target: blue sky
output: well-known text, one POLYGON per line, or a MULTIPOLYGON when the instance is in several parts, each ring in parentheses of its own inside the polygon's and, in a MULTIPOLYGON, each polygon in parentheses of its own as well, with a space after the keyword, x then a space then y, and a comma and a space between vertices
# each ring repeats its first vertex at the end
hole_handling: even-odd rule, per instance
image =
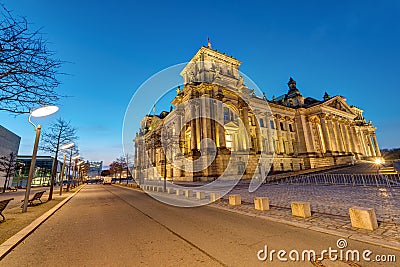
MULTIPOLYGON (((325 91, 332 95, 340 94, 346 97, 348 102, 365 110, 364 116, 377 126, 378 140, 382 148, 400 147, 398 136, 400 129, 397 93, 400 74, 400 24, 398 17, 400 1, 267 1, 253 2, 219 1, 215 3, 211 1, 156 2, 152 1, 97 1, 3 0, 4 5, 16 14, 27 17, 33 28, 41 28, 58 58, 70 62, 63 67, 63 71, 71 75, 60 77, 62 81, 59 92, 70 97, 61 100, 59 113, 40 121, 44 128, 56 118, 61 116, 77 127, 80 135, 79 145, 83 156, 90 160, 104 160, 106 165, 122 153, 121 133, 125 110, 136 89, 153 74, 169 66, 188 61, 201 46, 206 44, 209 36, 214 48, 233 56, 242 61, 241 71, 250 77, 266 94, 269 99, 287 92, 288 77, 293 76, 303 95, 321 99, 325 91)), ((25 115, 15 117, 0 112, 0 124, 22 136, 20 154, 30 154, 32 150, 34 133, 25 115)))

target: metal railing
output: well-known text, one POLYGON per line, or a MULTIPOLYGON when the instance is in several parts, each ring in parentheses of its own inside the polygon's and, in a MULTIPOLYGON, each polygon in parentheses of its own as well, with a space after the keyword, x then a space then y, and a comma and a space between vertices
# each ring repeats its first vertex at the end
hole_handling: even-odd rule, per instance
POLYGON ((308 185, 336 185, 359 186, 389 187, 400 187, 400 174, 312 174, 308 175, 289 176, 275 181, 268 182, 274 184, 285 184, 308 185))

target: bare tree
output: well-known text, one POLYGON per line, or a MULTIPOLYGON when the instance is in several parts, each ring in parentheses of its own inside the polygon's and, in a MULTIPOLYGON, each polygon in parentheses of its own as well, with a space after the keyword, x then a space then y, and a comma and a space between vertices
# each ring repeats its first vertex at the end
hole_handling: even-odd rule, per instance
POLYGON ((33 31, 29 29, 29 24, 25 17, 16 17, 0 3, 0 110, 6 111, 15 114, 29 113, 31 109, 40 106, 52 104, 58 100, 60 95, 54 90, 60 83, 57 77, 60 73, 59 70, 63 62, 58 59, 54 58, 55 54, 47 48, 48 41, 44 40, 41 33, 37 30, 33 31))
POLYGON ((116 174, 120 173, 119 174, 119 182, 121 182, 121 177, 123 168, 119 157, 117 160, 113 161, 110 165, 110 172, 114 174, 114 178, 117 178, 116 174))
POLYGON ((72 127, 69 122, 67 122, 60 117, 55 123, 51 124, 47 131, 43 132, 40 148, 43 151, 49 152, 54 155, 54 159, 52 169, 51 181, 50 186, 50 190, 48 200, 51 200, 52 198, 54 183, 57 172, 57 164, 58 154, 60 146, 68 143, 75 142, 78 138, 76 135, 76 128, 72 127))
POLYGON ((5 173, 5 181, 3 189, 3 193, 5 193, 7 187, 10 179, 14 174, 15 170, 17 166, 17 157, 15 153, 13 152, 6 156, 5 155, 0 157, 0 171, 5 173))
POLYGON ((131 172, 130 174, 129 166, 132 164, 131 155, 127 153, 121 156, 122 157, 117 158, 117 163, 118 161, 121 166, 121 168, 126 170, 126 182, 128 185, 129 179, 130 176, 131 178, 131 172))

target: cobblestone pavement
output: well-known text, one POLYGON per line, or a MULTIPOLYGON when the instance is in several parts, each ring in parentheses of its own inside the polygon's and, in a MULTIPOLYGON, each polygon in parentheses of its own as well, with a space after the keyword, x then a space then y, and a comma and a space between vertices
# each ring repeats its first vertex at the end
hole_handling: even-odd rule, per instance
POLYGON ((221 203, 217 204, 222 207, 237 210, 257 216, 281 219, 292 222, 300 222, 304 224, 308 227, 317 227, 343 233, 343 235, 351 235, 358 234, 362 236, 366 236, 371 239, 378 239, 396 243, 400 246, 400 189, 392 188, 379 188, 355 186, 356 187, 344 186, 276 185, 264 185, 254 192, 249 194, 247 185, 242 184, 235 187, 229 194, 240 194, 242 198, 242 206, 229 206, 226 195, 221 203), (354 206, 358 206, 370 208, 374 208, 379 222, 379 228, 372 232, 367 230, 356 229, 351 226, 348 209, 354 206), (290 205, 291 201, 305 201, 311 203, 312 217, 306 219, 293 217, 291 214, 290 205), (254 197, 268 197, 272 209, 268 211, 258 211, 254 209, 253 201, 254 197))

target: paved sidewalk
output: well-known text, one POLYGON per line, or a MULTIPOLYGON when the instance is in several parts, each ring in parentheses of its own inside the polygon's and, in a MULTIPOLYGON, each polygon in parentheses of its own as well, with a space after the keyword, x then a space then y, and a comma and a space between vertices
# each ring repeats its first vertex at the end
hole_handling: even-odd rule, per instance
MULTIPOLYGON (((25 191, 20 189, 18 192, 12 192, 1 195, 0 199, 4 199, 8 198, 13 197, 14 199, 6 208, 3 212, 4 217, 5 215, 6 220, 0 223, 0 244, 1 244, 8 239, 38 218, 52 208, 61 202, 66 198, 74 193, 78 188, 76 188, 71 191, 67 193, 64 191, 62 196, 59 196, 58 191, 54 191, 52 201, 47 201, 48 197, 48 189, 42 198, 43 204, 32 206, 28 206, 27 213, 22 213, 21 204, 21 199, 23 199, 25 191)), ((43 187, 41 188, 34 188, 31 192, 31 196, 37 191, 45 190, 43 187)))
POLYGON ((347 237, 352 236, 358 240, 363 240, 367 242, 376 242, 396 247, 400 250, 400 201, 400 190, 395 188, 388 188, 337 186, 310 186, 292 185, 289 184, 285 185, 263 185, 255 192, 249 193, 246 185, 240 185, 234 188, 229 194, 240 194, 242 199, 242 206, 229 206, 226 195, 221 203, 213 204, 219 207, 246 214, 280 221, 306 228, 333 233, 347 237), (359 206, 375 209, 379 224, 379 228, 372 232, 367 230, 353 228, 350 221, 348 209, 354 206, 359 206), (311 203, 312 217, 306 219, 294 217, 291 214, 290 203, 294 201, 303 201, 311 203), (254 209, 254 204, 253 199, 256 197, 268 197, 270 202, 271 207, 271 211, 258 211, 254 209))
POLYGON ((242 200, 253 203, 254 197, 269 197, 270 204, 279 207, 290 208, 290 203, 294 201, 303 201, 311 203, 312 211, 328 214, 336 215, 344 217, 348 217, 348 208, 355 206, 359 206, 369 208, 374 208, 377 216, 378 221, 400 224, 400 188, 383 188, 356 186, 339 186, 331 185, 327 186, 319 185, 300 185, 282 184, 280 185, 263 185, 253 193, 248 193, 248 185, 240 185, 235 187, 229 194, 241 194, 242 200))

